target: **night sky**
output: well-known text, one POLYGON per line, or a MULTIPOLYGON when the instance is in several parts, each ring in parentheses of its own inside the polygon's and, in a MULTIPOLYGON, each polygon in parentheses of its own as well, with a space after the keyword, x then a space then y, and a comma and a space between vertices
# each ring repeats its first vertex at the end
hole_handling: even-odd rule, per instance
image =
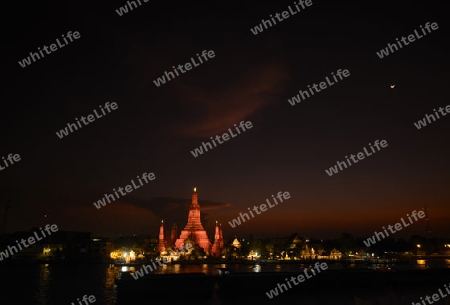
MULTIPOLYGON (((450 236, 450 160, 450 114, 418 130, 413 124, 435 109, 449 105, 448 25, 446 10, 435 1, 393 6, 388 0, 374 3, 335 1, 332 5, 314 0, 311 6, 256 35, 249 31, 271 15, 285 11, 294 1, 274 1, 270 4, 259 1, 193 2, 145 3, 120 17, 116 12, 126 1, 89 2, 71 1, 18 3, 6 13, 10 23, 4 28, 3 82, 1 116, 1 157, 17 153, 21 160, 0 172, 0 220, 9 195, 12 201, 6 231, 11 232, 54 223, 62 230, 92 231, 105 236, 137 232, 156 235, 161 219, 167 220, 167 229, 175 222, 184 228, 193 187, 197 187, 204 225, 211 240, 216 219, 223 223, 224 235, 285 236, 297 231, 301 236, 338 237, 344 230, 358 237, 365 237, 427 205, 432 228, 437 236, 450 236), (155 180, 99 210, 92 205, 115 187, 124 187, 144 172, 156 174, 155 180), (250 207, 261 204, 280 191, 290 193, 291 198, 233 229, 227 223, 250 207), (348 69, 351 75, 292 107, 287 101, 309 85, 321 82, 339 69, 348 69), (220 135, 242 121, 252 121, 252 128, 195 158, 190 152, 213 136, 220 135), (330 177, 324 171, 351 154, 356 154, 377 140, 387 140, 387 147, 330 177), (186 63, 204 50, 213 50, 216 56, 157 88, 153 81, 177 65, 186 63), (61 139, 55 134, 77 118, 91 114, 109 101, 117 103, 119 108, 61 139), (375 54, 398 38, 412 34, 427 22, 438 22, 438 29, 381 59, 375 54), (39 48, 48 46, 71 30, 80 32, 80 38, 23 68, 17 63, 39 48)), ((425 226, 422 221, 396 233, 398 237, 424 233, 425 226)))

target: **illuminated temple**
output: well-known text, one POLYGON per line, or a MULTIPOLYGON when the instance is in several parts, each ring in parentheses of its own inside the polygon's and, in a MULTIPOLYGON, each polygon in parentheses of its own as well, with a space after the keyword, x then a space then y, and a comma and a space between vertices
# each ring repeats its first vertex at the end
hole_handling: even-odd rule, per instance
POLYGON ((163 223, 161 223, 158 248, 159 251, 165 251, 166 247, 168 246, 179 249, 185 248, 185 243, 190 242, 196 245, 197 247, 202 248, 207 255, 211 255, 219 258, 221 250, 224 246, 222 231, 222 227, 216 222, 215 228, 214 243, 212 244, 209 239, 206 232, 203 227, 200 217, 200 207, 198 203, 198 195, 195 187, 193 190, 191 203, 188 216, 188 221, 185 227, 181 232, 179 238, 175 240, 176 230, 176 226, 172 227, 169 241, 164 240, 164 230, 163 223))

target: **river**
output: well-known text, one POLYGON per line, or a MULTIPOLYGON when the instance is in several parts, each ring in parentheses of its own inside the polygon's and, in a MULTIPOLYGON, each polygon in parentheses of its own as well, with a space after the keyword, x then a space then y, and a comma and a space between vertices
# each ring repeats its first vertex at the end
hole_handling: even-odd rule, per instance
MULTIPOLYGON (((55 305, 71 304, 78 305, 77 298, 81 299, 85 295, 94 295, 96 299, 95 304, 121 304, 117 296, 115 284, 115 278, 121 272, 128 272, 131 267, 102 264, 59 264, 34 264, 12 265, 0 265, 2 301, 6 300, 12 304, 55 305)), ((282 272, 286 271, 301 272, 300 264, 279 264, 263 265, 260 270, 251 265, 235 264, 218 264, 214 265, 202 264, 180 265, 161 265, 154 273, 159 274, 176 274, 200 272, 213 275, 217 274, 217 268, 230 268, 237 271, 246 272, 282 272)), ((436 259, 434 260, 418 260, 408 265, 398 265, 398 269, 450 268, 450 259, 436 259)), ((368 268, 362 265, 354 264, 346 266, 339 264, 330 264, 330 269, 368 268)), ((213 304, 221 304, 219 300, 213 304)))

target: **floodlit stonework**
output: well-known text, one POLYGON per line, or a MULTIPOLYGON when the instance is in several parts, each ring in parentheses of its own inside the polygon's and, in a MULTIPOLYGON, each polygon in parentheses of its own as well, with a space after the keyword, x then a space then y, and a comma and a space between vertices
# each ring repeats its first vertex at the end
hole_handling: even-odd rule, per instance
POLYGON ((224 240, 223 242, 222 230, 221 226, 216 220, 214 243, 212 247, 211 255, 214 257, 220 257, 221 251, 223 248, 224 240))
POLYGON ((198 203, 198 195, 195 187, 192 194, 192 200, 189 212, 188 218, 188 222, 185 228, 181 232, 180 237, 176 240, 175 245, 177 248, 181 248, 184 244, 186 240, 192 240, 196 245, 204 250, 207 255, 211 252, 211 243, 202 225, 200 217, 200 207, 198 203))

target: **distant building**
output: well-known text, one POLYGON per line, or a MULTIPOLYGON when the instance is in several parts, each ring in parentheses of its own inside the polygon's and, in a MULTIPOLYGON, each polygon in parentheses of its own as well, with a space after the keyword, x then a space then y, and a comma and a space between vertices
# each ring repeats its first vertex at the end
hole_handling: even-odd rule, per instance
POLYGON ((31 231, 22 231, 9 234, 5 234, 0 236, 0 251, 8 252, 5 250, 9 247, 13 248, 14 246, 18 252, 12 255, 8 254, 8 258, 4 258, 5 261, 12 260, 28 260, 32 261, 40 259, 43 255, 44 251, 44 246, 43 242, 37 242, 25 248, 23 246, 20 251, 15 240, 19 241, 23 239, 26 240, 34 233, 31 231))
MULTIPOLYGON (((113 244, 108 238, 93 238, 91 232, 57 231, 27 247, 25 247, 7 259, 18 260, 45 261, 56 260, 71 260, 86 259, 100 261, 108 259, 111 251, 113 250, 113 244)), ((11 234, 1 236, 0 241, 0 251, 4 248, 16 245, 16 240, 27 239, 35 233, 33 232, 39 232, 39 228, 33 228, 29 231, 15 232, 11 234)))
POLYGON ((235 237, 232 243, 232 247, 236 249, 241 249, 242 245, 241 244, 237 238, 238 237, 235 237))
POLYGON ((342 255, 343 256, 341 252, 336 249, 332 249, 334 250, 331 250, 329 257, 329 259, 339 260, 342 259, 342 255))

